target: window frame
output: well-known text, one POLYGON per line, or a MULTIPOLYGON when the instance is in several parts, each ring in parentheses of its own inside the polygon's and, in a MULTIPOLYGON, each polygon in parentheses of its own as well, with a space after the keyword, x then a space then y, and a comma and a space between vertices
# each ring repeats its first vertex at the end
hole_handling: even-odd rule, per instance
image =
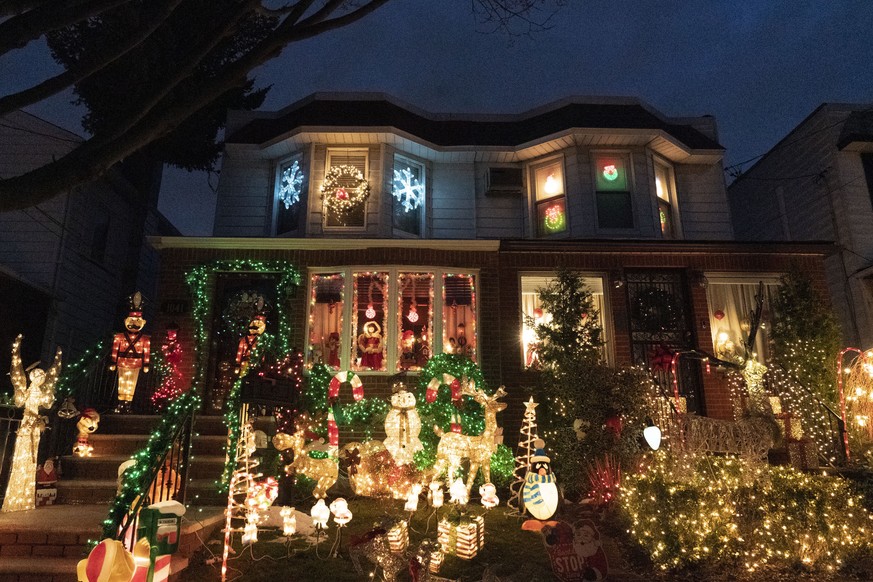
MULTIPOLYGON (((609 282, 610 278, 609 273, 601 271, 573 270, 574 272, 587 279, 600 279, 603 291, 603 307, 600 318, 604 338, 603 351, 603 362, 608 365, 612 365, 615 360, 614 346, 616 327, 612 312, 612 306, 609 282)), ((522 316, 519 336, 519 352, 521 356, 522 370, 532 370, 525 365, 525 350, 523 337, 525 324, 524 319, 525 314, 523 310, 523 291, 522 278, 527 277, 547 278, 554 279, 557 275, 557 271, 519 271, 517 275, 519 310, 522 316)))
POLYGON ((569 213, 569 206, 565 157, 563 153, 559 153, 526 164, 529 199, 532 232, 535 238, 543 239, 568 237, 571 229, 571 221, 569 213), (551 196, 538 199, 537 170, 553 165, 560 165, 562 180, 562 192, 551 196), (552 233, 543 232, 540 227, 539 212, 540 207, 548 205, 562 199, 564 204, 565 226, 563 231, 552 233))
MULTIPOLYGON (((432 274, 434 278, 433 291, 433 305, 432 356, 443 353, 443 274, 473 276, 477 290, 477 303, 482 295, 478 291, 480 283, 480 268, 441 267, 414 265, 381 265, 356 265, 333 267, 308 267, 307 272, 307 297, 312 297, 312 280, 314 275, 333 274, 342 274, 344 279, 344 294, 341 337, 340 370, 351 370, 351 332, 352 312, 354 301, 353 294, 348 291, 353 284, 352 277, 355 272, 388 272, 386 296, 387 313, 386 320, 391 323, 388 330, 383 330, 383 340, 388 347, 386 355, 386 371, 362 370, 354 372, 361 376, 391 376, 397 374, 399 335, 399 330, 395 324, 398 316, 398 273, 425 273, 432 274)), ((311 369, 309 337, 310 331, 310 307, 307 302, 305 334, 305 371, 311 369)), ((479 342, 478 333, 480 329, 481 310, 478 302, 475 309, 476 353, 477 364, 481 365, 482 350, 479 342)), ((405 373, 417 376, 422 370, 411 370, 405 373)))
POLYGON ((273 199, 270 232, 273 236, 280 237, 288 236, 300 233, 306 229, 302 224, 307 213, 306 210, 308 205, 307 201, 310 183, 309 169, 305 167, 305 157, 303 151, 298 151, 294 153, 278 160, 275 166, 274 177, 273 199), (298 161, 300 170, 303 174, 303 182, 300 193, 300 199, 298 203, 300 207, 296 228, 292 230, 288 230, 280 233, 278 227, 280 207, 279 192, 283 168, 292 164, 294 161, 298 161))
POLYGON ((679 240, 683 238, 683 234, 679 210, 677 189, 675 175, 675 169, 674 165, 660 156, 652 155, 653 173, 654 196, 657 206, 656 213, 658 229, 662 234, 663 239, 663 231, 660 226, 660 204, 663 202, 670 206, 671 224, 673 237, 667 240, 679 240), (666 172, 667 178, 667 189, 668 199, 666 200, 658 196, 657 191, 657 171, 659 167, 663 168, 666 172))
POLYGON ((598 233, 611 234, 620 234, 624 235, 639 229, 639 222, 636 215, 636 205, 634 201, 635 193, 635 176, 633 162, 633 153, 629 150, 591 150, 590 154, 591 182, 593 197, 594 219, 595 228, 598 233), (627 193, 630 205, 631 226, 625 227, 600 226, 599 207, 599 195, 601 193, 627 193), (598 190, 597 183, 598 159, 603 157, 624 158, 626 170, 627 190, 610 191, 606 190, 598 190))
POLYGON ((395 237, 401 238, 422 239, 426 238, 426 223, 427 205, 430 198, 427 177, 427 165, 423 161, 419 161, 403 153, 394 153, 391 168, 391 224, 392 232, 395 237), (394 223, 394 205, 396 201, 394 194, 394 183, 393 176, 394 168, 399 160, 405 163, 410 167, 417 166, 421 169, 421 182, 425 187, 424 199, 420 205, 419 234, 412 233, 398 228, 394 223))
POLYGON ((370 199, 364 202, 363 217, 363 221, 362 225, 328 225, 328 212, 324 204, 324 201, 320 199, 321 193, 321 187, 324 182, 324 177, 329 171, 332 166, 331 160, 333 155, 337 153, 341 153, 347 155, 354 153, 363 153, 365 157, 365 166, 364 175, 366 180, 370 181, 370 153, 369 148, 365 147, 325 147, 325 162, 322 175, 321 183, 319 187, 319 198, 318 202, 321 206, 322 220, 322 228, 324 232, 344 232, 348 233, 365 232, 368 226, 368 210, 370 202, 374 194, 374 184, 370 183, 371 190, 370 199))

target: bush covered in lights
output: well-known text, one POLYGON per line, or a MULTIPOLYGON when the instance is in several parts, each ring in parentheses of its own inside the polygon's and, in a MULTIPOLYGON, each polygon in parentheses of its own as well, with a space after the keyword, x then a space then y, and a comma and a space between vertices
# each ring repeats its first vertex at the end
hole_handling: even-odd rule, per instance
POLYGON ((873 516, 863 506, 862 501, 842 479, 805 474, 789 467, 776 467, 725 457, 669 455, 662 452, 656 454, 651 464, 625 479, 621 486, 620 505, 631 521, 629 533, 646 551, 656 566, 664 570, 706 572, 710 567, 724 572, 731 568, 751 573, 776 568, 792 568, 832 573, 846 566, 847 561, 873 559, 873 516))

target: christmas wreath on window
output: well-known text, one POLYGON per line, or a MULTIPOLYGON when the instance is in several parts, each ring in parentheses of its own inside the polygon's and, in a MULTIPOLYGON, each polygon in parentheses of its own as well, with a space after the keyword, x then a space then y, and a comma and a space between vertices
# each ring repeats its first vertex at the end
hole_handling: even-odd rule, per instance
POLYGON ((325 208, 340 216, 349 214, 365 203, 370 194, 370 185, 360 170, 354 166, 348 165, 333 166, 325 175, 321 190, 321 195, 325 208))
POLYGON ((681 307, 677 298, 674 294, 656 287, 647 287, 637 293, 635 302, 632 308, 632 317, 638 324, 641 330, 651 332, 673 329, 677 327, 681 319, 681 307))

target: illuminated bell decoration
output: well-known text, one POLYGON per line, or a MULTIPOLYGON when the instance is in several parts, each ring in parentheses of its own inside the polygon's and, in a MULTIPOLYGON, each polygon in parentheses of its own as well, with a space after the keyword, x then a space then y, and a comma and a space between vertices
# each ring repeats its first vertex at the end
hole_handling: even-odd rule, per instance
POLYGON ((444 502, 444 495, 441 483, 437 482, 432 482, 429 486, 429 498, 431 506, 437 509, 443 506, 444 502))
POLYGON ((348 503, 344 498, 340 497, 335 500, 331 503, 329 508, 335 521, 339 527, 342 527, 349 523, 352 519, 352 514, 348 507, 348 503))
POLYGON ((283 536, 288 537, 293 536, 296 532, 296 515, 293 507, 286 507, 281 508, 280 512, 283 522, 283 536))
POLYGON ((618 170, 615 164, 608 164, 603 166, 602 174, 605 179, 610 181, 614 181, 618 178, 619 174, 618 170))
POLYGON ((465 505, 469 502, 469 497, 466 486, 459 476, 452 484, 449 490, 450 498, 450 502, 459 505, 465 505))
POLYGON ((419 315, 417 311, 416 305, 412 305, 407 315, 408 322, 415 323, 419 320, 419 315))
POLYGON ((326 529, 331 515, 331 512, 325 503, 323 499, 319 499, 316 504, 312 508, 310 513, 314 526, 319 529, 326 529))
POLYGON ((643 436, 646 442, 653 451, 657 451, 660 446, 662 434, 660 428, 656 426, 652 420, 649 417, 646 421, 647 426, 643 431, 643 436))
POLYGON ((376 312, 372 304, 369 304, 366 309, 365 314, 366 318, 371 320, 375 318, 376 316, 376 312))

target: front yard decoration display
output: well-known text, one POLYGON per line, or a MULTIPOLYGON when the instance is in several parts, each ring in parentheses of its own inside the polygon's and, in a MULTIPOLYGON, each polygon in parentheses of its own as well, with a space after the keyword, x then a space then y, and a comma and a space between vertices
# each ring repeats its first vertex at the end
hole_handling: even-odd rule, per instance
POLYGON ((294 460, 284 468, 287 475, 296 472, 316 481, 316 485, 313 493, 315 497, 321 499, 326 497, 327 491, 336 481, 338 477, 338 461, 337 456, 326 449, 322 440, 305 445, 307 428, 301 425, 293 434, 279 433, 273 437, 272 442, 278 451, 292 450, 294 454, 294 460))
POLYGON ((115 334, 113 341, 111 356, 112 362, 109 370, 118 372, 118 403, 115 413, 129 414, 140 370, 147 374, 149 370, 151 345, 149 335, 142 333, 147 320, 143 319, 143 301, 142 294, 138 291, 130 297, 130 308, 128 316, 124 321, 125 331, 115 334))
POLYGON ((544 452, 545 442, 541 439, 537 439, 534 443, 536 448, 534 454, 530 459, 529 468, 521 494, 521 502, 520 507, 531 514, 535 518, 541 520, 548 520, 553 516, 558 506, 559 496, 554 474, 551 469, 551 460, 544 452))
POLYGON ((414 454, 421 450, 423 446, 419 438, 421 427, 421 421, 416 409, 416 400, 414 395, 406 390, 405 386, 401 383, 395 383, 391 400, 392 409, 385 418, 384 428, 387 436, 384 442, 384 446, 391 454, 397 466, 412 463, 414 454))
POLYGON ((321 190, 321 196, 325 209, 342 218, 354 212, 364 205, 369 197, 371 188, 363 173, 357 167, 350 165, 332 166, 325 175, 321 190))
POLYGON ((472 560, 484 546, 485 540, 485 534, 484 519, 481 515, 475 516, 462 512, 442 517, 438 525, 438 541, 443 552, 465 560, 472 560))
POLYGON ((81 411, 79 420, 76 425, 78 432, 77 440, 72 450, 73 454, 79 457, 90 457, 94 448, 89 442, 89 436, 95 432, 98 428, 100 420, 100 415, 94 408, 87 408, 81 411))
POLYGON ((470 382, 462 386, 462 393, 472 398, 483 407, 485 423, 484 431, 479 436, 470 436, 452 432, 445 433, 436 425, 433 430, 440 438, 434 468, 434 475, 440 475, 443 471, 447 471, 446 484, 450 487, 454 475, 461 465, 463 459, 469 459, 470 466, 466 487, 469 494, 479 469, 481 468, 485 482, 491 482, 491 456, 497 449, 495 438, 498 428, 496 414, 506 408, 507 404, 498 400, 507 394, 502 386, 490 396, 470 382))
POLYGON ((14 392, 14 404, 24 409, 23 415, 17 434, 9 476, 9 480, 1 512, 21 511, 35 508, 37 461, 41 434, 45 427, 45 421, 39 416, 40 409, 50 408, 54 404, 55 386, 60 373, 62 350, 58 348, 52 365, 47 372, 39 367, 39 362, 34 363, 25 370, 22 364, 20 349, 23 335, 17 335, 12 347, 10 377, 14 392))

